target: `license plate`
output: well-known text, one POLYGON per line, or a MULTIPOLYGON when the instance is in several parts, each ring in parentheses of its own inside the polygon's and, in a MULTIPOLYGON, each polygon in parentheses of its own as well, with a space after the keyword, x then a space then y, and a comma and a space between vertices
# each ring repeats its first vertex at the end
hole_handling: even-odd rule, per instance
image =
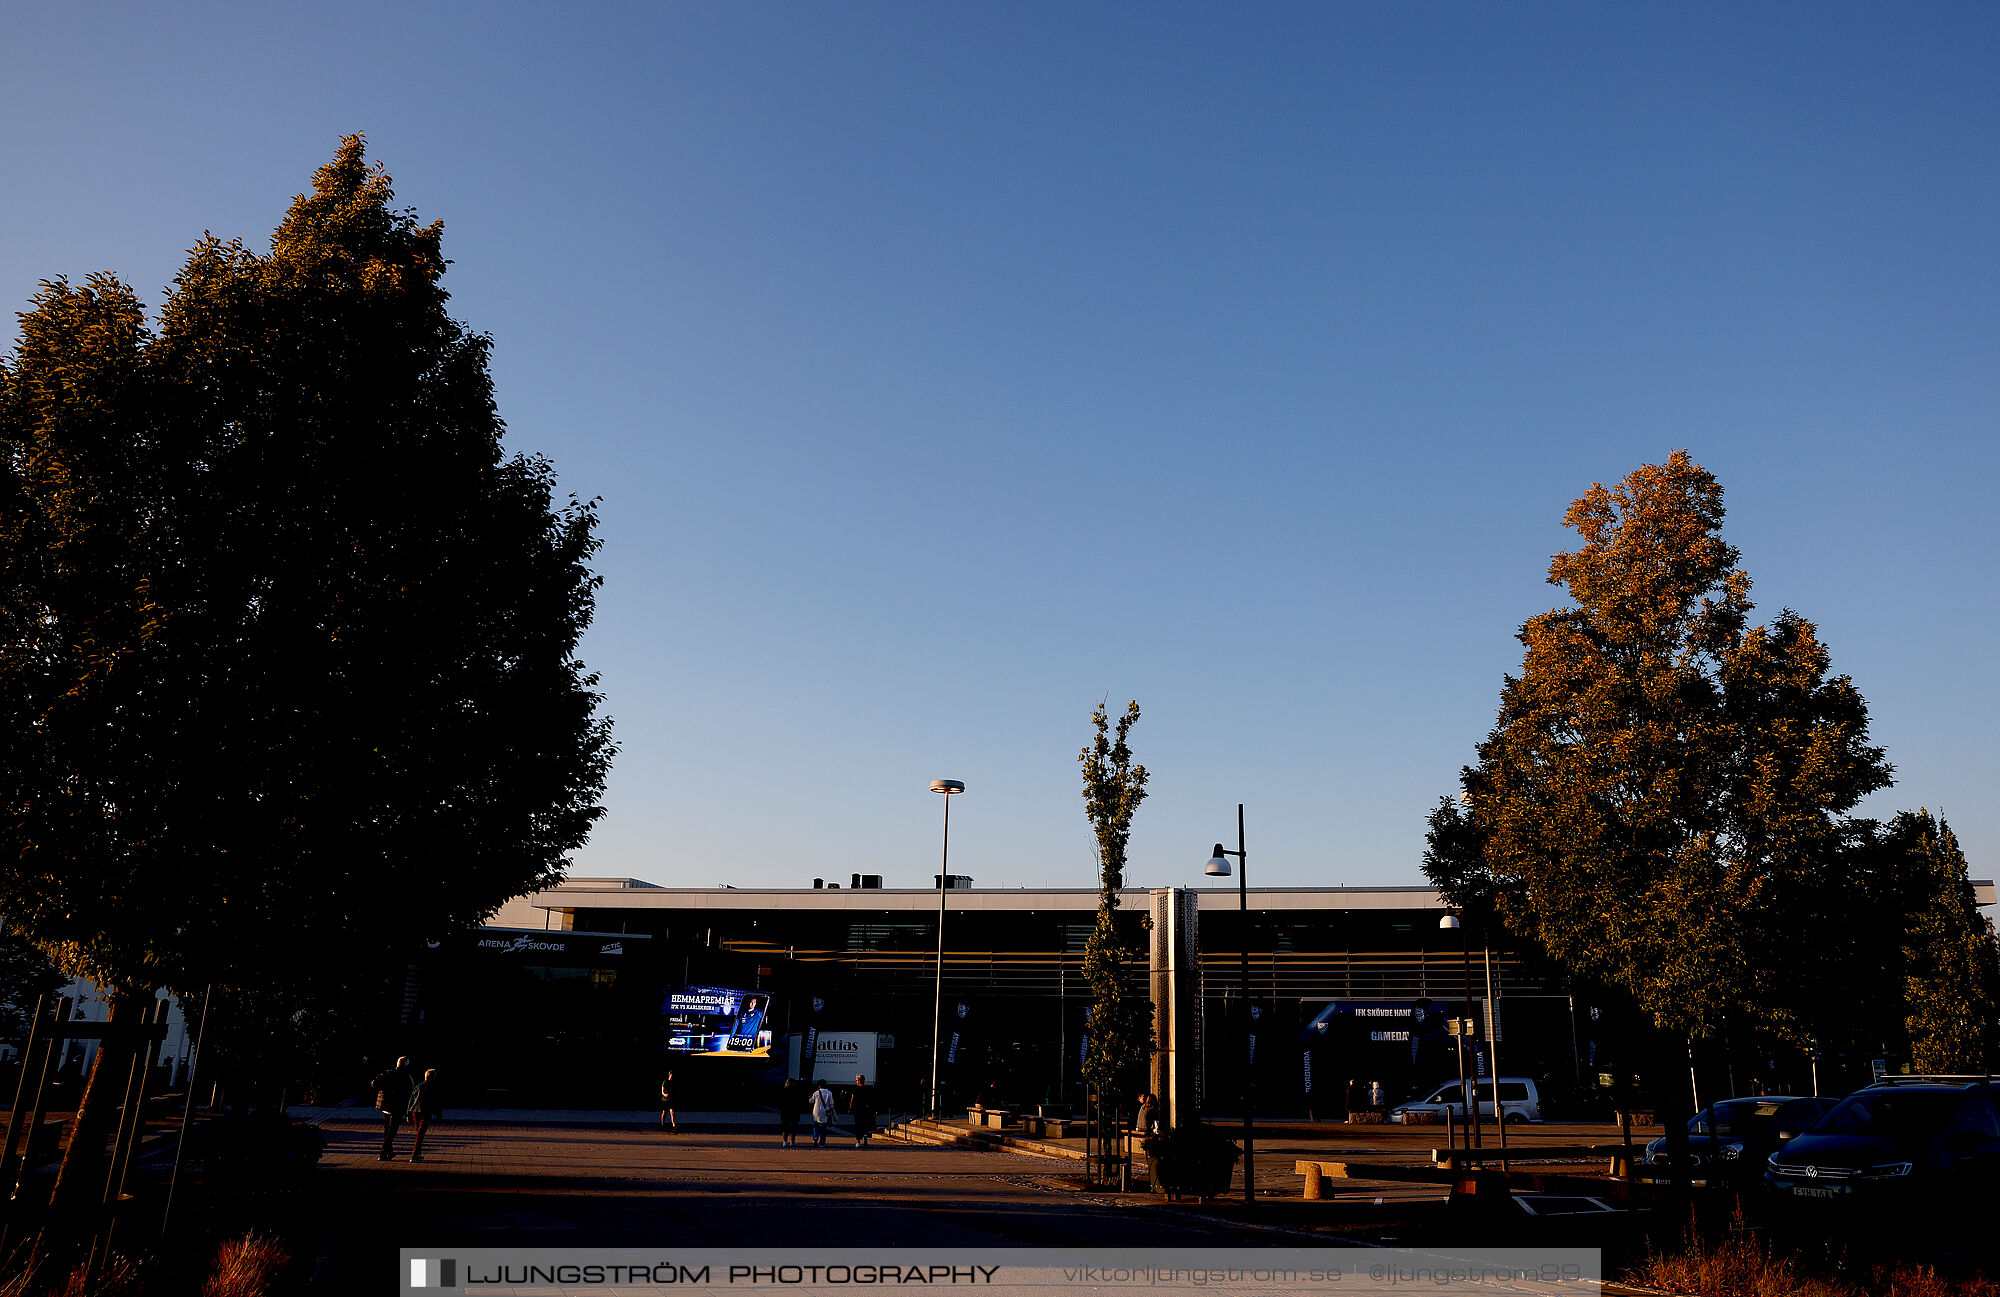
POLYGON ((1829 1199, 1841 1196, 1846 1190, 1842 1187, 1802 1186, 1794 1186, 1792 1194, 1796 1197, 1829 1199))

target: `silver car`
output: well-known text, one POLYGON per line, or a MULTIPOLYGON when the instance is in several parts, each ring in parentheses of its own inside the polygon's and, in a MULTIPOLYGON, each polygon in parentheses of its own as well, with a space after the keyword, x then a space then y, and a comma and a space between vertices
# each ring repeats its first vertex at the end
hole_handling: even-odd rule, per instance
MULTIPOLYGON (((1536 1083, 1529 1077, 1500 1077, 1498 1099, 1508 1125, 1543 1121, 1536 1083)), ((1465 1110, 1460 1084, 1454 1081, 1439 1087, 1425 1098, 1407 1102, 1389 1110, 1387 1121, 1407 1125, 1409 1113, 1435 1113, 1441 1123, 1447 1111, 1455 1117, 1462 1117, 1465 1110)), ((1476 1082, 1475 1099, 1481 1119, 1489 1119, 1495 1116, 1494 1083, 1489 1079, 1476 1082)))

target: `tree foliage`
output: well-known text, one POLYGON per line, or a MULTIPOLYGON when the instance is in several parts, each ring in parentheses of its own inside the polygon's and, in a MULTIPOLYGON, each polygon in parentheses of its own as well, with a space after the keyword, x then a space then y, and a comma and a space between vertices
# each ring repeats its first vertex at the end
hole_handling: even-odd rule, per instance
POLYGON ((611 749, 594 685, 573 654, 593 607, 594 508, 554 502, 554 470, 542 459, 505 455, 486 362, 491 342, 448 315, 440 229, 394 208, 389 180, 352 137, 293 204, 265 254, 208 237, 193 249, 151 331, 135 295, 110 277, 44 284, 0 373, 0 829, 0 910, 24 933, 107 986, 218 986, 338 998, 343 981, 393 970, 427 939, 478 920, 507 898, 551 881, 592 824, 611 749))
POLYGON ((1625 991, 1659 1027, 1708 1036, 1735 1019, 1798 1041, 1811 1031, 1799 1009, 1843 983, 1838 937, 1848 931, 1846 849, 1855 827, 1842 817, 1860 798, 1890 782, 1890 767, 1869 740, 1867 707, 1847 676, 1835 676, 1813 625, 1788 609, 1763 625, 1751 625, 1750 581, 1722 536, 1722 487, 1683 452, 1575 500, 1565 520, 1584 543, 1551 559, 1548 578, 1576 602, 1529 620, 1518 634, 1525 650, 1521 671, 1505 680, 1497 723, 1461 777, 1465 805, 1445 801, 1432 816, 1427 872, 1454 903, 1492 906, 1507 923, 1581 978, 1625 991))
POLYGON ((1949 825, 1925 811, 1899 813, 1882 834, 1887 851, 1904 866, 1896 871, 1902 882, 1901 983, 1905 1028, 1914 1072, 1982 1074, 2000 1063, 2000 955, 1992 923, 1980 914, 1965 857, 1949 825))
POLYGON ((65 982, 45 953, 9 929, 0 928, 0 1040, 20 1044, 28 1033, 31 1016, 41 996, 61 988, 65 982))
POLYGON ((1081 970, 1093 994, 1088 1022, 1088 1042, 1082 1068, 1085 1080, 1098 1094, 1113 1095, 1136 1089, 1154 1043, 1151 1000, 1132 994, 1128 966, 1141 955, 1128 947, 1115 924, 1133 814, 1146 795, 1147 770, 1134 762, 1127 735, 1141 713, 1134 700, 1114 724, 1102 703, 1093 711, 1094 740, 1081 751, 1086 809, 1097 841, 1100 869, 1100 897, 1094 926, 1085 946, 1081 970))

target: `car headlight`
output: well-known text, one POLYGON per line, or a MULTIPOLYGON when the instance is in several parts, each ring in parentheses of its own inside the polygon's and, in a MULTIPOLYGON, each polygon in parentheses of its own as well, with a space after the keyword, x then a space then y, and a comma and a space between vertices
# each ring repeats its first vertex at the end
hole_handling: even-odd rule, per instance
POLYGON ((1885 1178, 1908 1175, 1913 1169, 1912 1162, 1898 1162, 1867 1167, 1860 1173, 1862 1178, 1885 1178))
POLYGON ((1723 1161, 1734 1161, 1739 1157, 1744 1147, 1740 1142, 1727 1144, 1719 1147, 1715 1153, 1716 1158, 1723 1161))

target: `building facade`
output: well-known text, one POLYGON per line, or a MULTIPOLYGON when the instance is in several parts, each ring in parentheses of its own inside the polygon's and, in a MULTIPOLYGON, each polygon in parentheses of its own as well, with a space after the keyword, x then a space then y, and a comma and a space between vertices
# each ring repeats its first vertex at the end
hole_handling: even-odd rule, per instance
MULTIPOLYGON (((644 1105, 669 1069, 677 1092, 751 1102, 788 1074, 824 1073, 869 1044, 877 1084, 894 1110, 919 1108, 930 1081, 936 1020, 938 1072, 947 1105, 987 1092, 1010 1102, 1079 1107, 1088 995, 1079 967, 1098 901, 1094 889, 946 889, 939 995, 939 890, 847 886, 790 889, 664 888, 629 879, 577 879, 513 902, 464 944, 444 944, 414 976, 404 1024, 412 1048, 453 1068, 464 1102, 644 1105), (767 1045, 689 1053, 690 1021, 668 1011, 675 988, 734 988, 759 1014, 767 1045)), ((1431 888, 1252 888, 1243 914, 1234 889, 1191 889, 1201 1023, 1198 1089, 1209 1112, 1237 1112, 1247 1075, 1260 1111, 1276 1114, 1339 1111, 1348 1081, 1382 1080, 1397 1097, 1456 1072, 1457 1058, 1443 1030, 1446 1018, 1463 1015, 1467 989, 1484 1019, 1489 974, 1502 1025, 1497 1050, 1503 1072, 1534 1074, 1565 1090, 1587 1069, 1586 1043, 1570 998, 1504 951, 1489 952, 1438 926, 1445 907, 1431 888), (1242 988, 1242 952, 1249 952, 1248 999, 1242 988)), ((1148 925, 1156 893, 1128 888, 1119 906, 1135 994, 1152 995, 1148 925)))

